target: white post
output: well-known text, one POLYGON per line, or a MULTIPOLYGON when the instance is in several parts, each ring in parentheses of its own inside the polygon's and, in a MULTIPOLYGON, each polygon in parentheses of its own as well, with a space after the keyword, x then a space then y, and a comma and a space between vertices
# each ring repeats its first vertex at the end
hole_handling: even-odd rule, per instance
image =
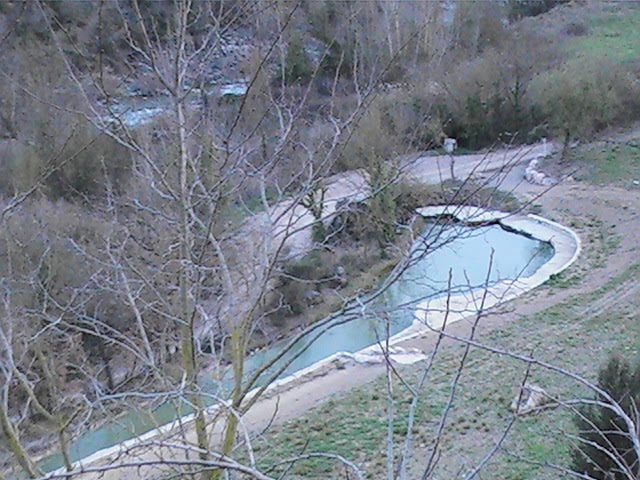
POLYGON ((452 154, 454 150, 455 150, 457 146, 457 142, 456 139, 450 138, 445 138, 444 143, 444 147, 446 152, 450 154, 452 154))
POLYGON ((444 142, 444 146, 445 150, 449 155, 450 159, 450 171, 451 179, 455 181, 455 177, 454 164, 455 160, 453 154, 453 153, 457 146, 457 140, 452 138, 445 138, 444 142))

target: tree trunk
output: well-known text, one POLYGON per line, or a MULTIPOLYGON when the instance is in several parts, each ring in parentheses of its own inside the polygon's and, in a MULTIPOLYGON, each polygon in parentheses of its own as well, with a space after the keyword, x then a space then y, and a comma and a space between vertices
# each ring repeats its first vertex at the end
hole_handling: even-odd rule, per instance
POLYGON ((565 132, 565 136, 563 144, 563 146, 561 154, 561 162, 565 162, 567 154, 569 150, 569 145, 571 138, 571 133, 569 129, 568 128, 565 132))
POLYGON ((62 424, 59 429, 58 438, 59 436, 59 442, 61 449, 61 453, 63 458, 63 462, 66 470, 69 472, 73 470, 73 467, 69 453, 68 444, 68 440, 66 436, 66 427, 62 424))
POLYGON ((20 465, 30 478, 36 478, 42 476, 42 471, 34 464, 26 450, 21 443, 17 433, 12 424, 4 407, 0 409, 0 427, 6 439, 9 451, 13 454, 20 465))
MULTIPOLYGON (((225 457, 231 454, 235 445, 238 425, 238 418, 243 396, 242 385, 242 381, 244 374, 245 346, 245 337, 244 326, 245 322, 243 322, 231 332, 231 343, 233 359, 234 381, 234 386, 231 405, 232 411, 228 412, 221 452, 225 457)), ((218 480, 222 478, 223 470, 216 470, 213 479, 218 480)))
MULTIPOLYGON (((188 169, 188 158, 186 142, 186 133, 184 109, 179 91, 176 92, 175 107, 178 124, 178 144, 180 159, 180 221, 181 225, 180 242, 180 276, 179 283, 181 316, 184 322, 181 333, 182 338, 181 345, 183 365, 186 376, 186 387, 188 391, 193 392, 190 399, 195 409, 195 425, 198 447, 202 451, 198 454, 201 460, 209 460, 209 441, 206 429, 206 422, 202 397, 198 393, 198 372, 194 346, 195 320, 189 300, 189 292, 191 285, 189 271, 190 255, 189 206, 187 179, 188 169)), ((205 472, 204 479, 209 476, 205 472)))

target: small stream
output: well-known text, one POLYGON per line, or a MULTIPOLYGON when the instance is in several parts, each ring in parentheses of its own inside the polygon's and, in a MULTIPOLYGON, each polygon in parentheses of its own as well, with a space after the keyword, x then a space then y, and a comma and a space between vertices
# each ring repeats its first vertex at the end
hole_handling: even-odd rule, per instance
MULTIPOLYGON (((163 95, 147 96, 149 97, 132 95, 133 96, 123 97, 118 99, 117 103, 112 106, 113 120, 117 117, 120 120, 129 128, 133 128, 143 126, 152 122, 165 113, 171 111, 171 101, 169 97, 163 95)), ((246 82, 242 81, 234 81, 236 82, 226 83, 209 89, 207 96, 210 102, 216 99, 233 98, 240 98, 246 94, 248 86, 246 82)), ((202 97, 200 90, 194 89, 188 96, 189 104, 193 107, 201 107, 202 97)))
MULTIPOLYGON (((504 229, 498 225, 476 227, 454 224, 441 231, 437 226, 433 231, 440 230, 437 239, 429 224, 422 238, 427 242, 418 242, 414 248, 414 254, 419 260, 406 270, 377 303, 372 304, 373 309, 391 311, 390 336, 411 326, 417 304, 426 299, 445 294, 451 269, 453 294, 483 288, 486 280, 492 251, 494 252, 489 282, 493 284, 500 281, 529 277, 552 257, 554 252, 551 245, 504 229), (425 255, 424 244, 434 244, 442 245, 425 255)), ((283 378, 341 351, 354 353, 374 344, 385 337, 385 321, 370 314, 358 316, 353 320, 340 324, 340 318, 335 319, 335 326, 325 332, 289 365, 279 378, 283 378)), ((96 429, 82 434, 75 439, 70 450, 73 462, 94 453, 145 433, 191 412, 186 406, 178 413, 172 403, 168 402, 151 412, 133 411, 96 429)), ((279 352, 285 341, 281 341, 268 348, 250 355, 247 361, 247 372, 254 371, 279 352)), ((56 454, 43 459, 40 465, 46 472, 62 467, 62 455, 56 454)), ((203 391, 222 396, 226 382, 201 381, 203 391)), ((299 341, 279 364, 292 358, 307 346, 307 341, 299 341)), ((214 403, 213 398, 206 397, 208 405, 214 403)))

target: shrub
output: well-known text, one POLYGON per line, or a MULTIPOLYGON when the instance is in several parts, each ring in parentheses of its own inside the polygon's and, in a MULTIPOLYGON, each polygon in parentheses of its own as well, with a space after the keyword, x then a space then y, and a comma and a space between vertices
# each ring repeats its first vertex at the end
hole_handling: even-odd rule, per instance
POLYGON ((0 168, 4 171, 0 190, 9 195, 29 188, 48 171, 51 172, 43 178, 41 191, 48 197, 54 199, 94 198, 104 195, 109 183, 114 192, 121 191, 126 184, 126 178, 130 168, 130 154, 128 150, 86 124, 59 130, 58 134, 53 132, 53 121, 43 124, 32 145, 19 145, 10 150, 11 155, 2 159, 0 168))
MULTIPOLYGON (((85 361, 83 369, 100 363, 104 357, 96 356, 95 344, 69 343, 69 336, 78 334, 73 324, 84 329, 83 339, 91 335, 87 331, 87 315, 92 315, 90 305, 105 304, 107 300, 119 307, 119 312, 101 318, 105 325, 126 327, 130 322, 124 311, 125 302, 110 288, 95 279, 105 277, 100 275, 102 258, 99 246, 102 240, 107 237, 114 227, 81 207, 62 201, 53 202, 43 199, 26 201, 7 218, 2 227, 6 234, 0 242, 0 257, 6 260, 0 263, 0 276, 11 291, 12 309, 19 313, 21 329, 26 338, 38 331, 42 333, 38 346, 44 353, 55 352, 55 356, 70 355, 78 362, 85 361), (59 326, 47 332, 40 330, 52 317, 62 320, 59 326)), ((69 380, 78 370, 64 368, 55 373, 69 380)), ((32 349, 34 345, 28 344, 24 349, 32 349)), ((56 363, 64 364, 63 360, 55 359, 56 363)), ((27 359, 32 353, 25 353, 27 359)))
POLYGON ((501 141, 507 143, 532 141, 531 134, 540 121, 540 109, 530 91, 531 84, 536 74, 554 63, 559 55, 556 48, 534 31, 524 30, 508 38, 501 47, 488 50, 481 56, 475 59, 461 64, 443 79, 449 94, 442 100, 445 120, 444 132, 449 136, 457 138, 460 146, 473 149, 489 146, 501 141))
POLYGON ((508 4, 509 8, 509 15, 511 19, 518 19, 523 17, 540 15, 547 12, 557 6, 568 2, 570 0, 509 0, 508 4))
POLYGON ((574 62, 540 76, 534 80, 531 89, 538 105, 551 130, 558 135, 565 136, 566 140, 574 138, 585 138, 611 125, 629 120, 634 116, 640 104, 638 97, 640 90, 637 79, 626 65, 603 60, 598 62, 574 62))
POLYGON ((280 317, 293 316, 303 314, 310 302, 308 296, 309 292, 327 287, 336 287, 340 283, 335 273, 338 260, 334 253, 324 250, 315 250, 298 260, 291 261, 284 266, 280 283, 270 302, 270 310, 279 310, 271 316, 276 320, 280 317), (276 309, 281 301, 282 308, 276 309))
POLYGON ((307 56, 302 36, 298 32, 292 36, 288 45, 285 59, 284 72, 285 81, 289 84, 298 83, 305 83, 311 79, 314 70, 307 56))
POLYGON ((572 36, 583 36, 588 34, 589 30, 587 26, 584 22, 579 21, 575 21, 567 24, 566 31, 567 35, 572 36))
POLYGON ((349 277, 355 276, 363 272, 367 272, 377 263, 379 258, 378 251, 378 247, 376 244, 363 242, 360 246, 355 247, 348 250, 340 256, 339 264, 343 266, 349 277))
MULTIPOLYGON (((613 480, 631 478, 629 473, 636 479, 638 474, 638 459, 627 427, 623 419, 612 410, 603 405, 589 405, 581 409, 575 420, 580 441, 573 453, 573 470, 594 479, 613 480), (630 471, 626 472, 620 468, 620 464, 627 466, 630 471)), ((599 372, 598 386, 613 398, 630 418, 637 422, 637 414, 640 408, 640 363, 636 363, 633 368, 624 360, 614 355, 599 372)), ((595 399, 604 403, 609 403, 601 395, 595 399)))
POLYGON ((426 206, 450 204, 473 205, 485 208, 506 211, 516 211, 520 206, 518 200, 512 193, 499 190, 495 188, 483 186, 471 181, 447 181, 440 185, 427 185, 419 183, 405 181, 397 184, 396 188, 397 222, 406 224, 416 213, 417 208, 426 206))
POLYGON ((343 78, 350 78, 353 73, 353 66, 356 54, 355 49, 354 42, 347 40, 342 43, 334 39, 329 45, 329 49, 323 57, 320 71, 331 78, 335 77, 336 71, 343 78))
POLYGON ((0 192, 10 195, 30 187, 48 170, 53 172, 42 180, 41 192, 52 198, 94 197, 105 193, 105 185, 109 180, 114 189, 123 186, 129 167, 130 157, 129 151, 107 136, 99 132, 80 115, 72 113, 85 111, 85 101, 78 88, 69 77, 62 61, 58 61, 55 49, 40 42, 28 41, 15 53, 2 60, 0 67, 15 79, 15 84, 23 86, 28 95, 18 88, 8 85, 0 85, 0 117, 10 117, 0 122, 1 135, 13 136, 12 145, 0 157, 0 192), (53 107, 62 104, 64 109, 53 107))
POLYGON ((301 315, 307 308, 306 294, 310 287, 311 286, 298 281, 290 280, 284 282, 278 290, 278 292, 281 296, 284 307, 284 313, 283 317, 301 315))
POLYGON ((369 171, 371 166, 381 159, 389 160, 395 158, 400 152, 403 146, 401 137, 397 129, 402 128, 398 116, 398 112, 393 109, 394 96, 381 96, 374 99, 371 104, 352 127, 353 130, 346 135, 342 151, 335 167, 336 171, 354 170, 362 168, 369 171))
POLYGON ((427 185, 417 182, 401 182, 396 187, 397 197, 396 195, 397 218, 399 223, 407 223, 416 213, 416 209, 424 206, 444 204, 446 195, 441 186, 431 185, 427 185))
POLYGON ((503 2, 492 2, 457 2, 452 26, 456 49, 463 54, 467 53, 473 56, 488 48, 497 46, 503 39, 507 32, 505 25, 506 13, 503 2))
POLYGON ((338 204, 339 213, 336 214, 327 229, 327 241, 334 245, 339 245, 343 243, 356 242, 373 239, 375 236, 375 229, 371 217, 370 207, 364 202, 354 202, 347 204, 338 204))
POLYGON ((336 262, 334 253, 324 250, 315 250, 305 256, 300 260, 292 262, 285 267, 285 274, 297 280, 306 281, 311 281, 319 283, 324 283, 330 281, 334 274, 336 262))

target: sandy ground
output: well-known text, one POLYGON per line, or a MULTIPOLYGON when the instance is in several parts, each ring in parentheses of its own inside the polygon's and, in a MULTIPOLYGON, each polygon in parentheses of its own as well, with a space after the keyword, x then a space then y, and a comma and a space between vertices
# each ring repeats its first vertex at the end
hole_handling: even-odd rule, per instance
MULTIPOLYGON (((616 253, 593 270, 593 257, 597 254, 586 241, 583 255, 571 269, 585 273, 585 280, 575 287, 551 290, 543 286, 503 306, 499 314, 487 316, 480 327, 484 330, 496 329, 519 316, 528 315, 565 300, 570 296, 593 291, 630 265, 640 261, 640 251, 635 234, 640 231, 640 190, 631 191, 611 186, 600 188, 578 183, 564 183, 556 186, 536 200, 543 216, 574 227, 580 235, 587 235, 589 230, 579 227, 585 219, 598 220, 622 240, 616 253)), ((372 381, 386 371, 383 365, 365 365, 349 363, 342 368, 326 371, 309 381, 261 400, 242 418, 242 425, 250 432, 260 432, 272 425, 276 425, 301 415, 330 398, 372 381)), ((513 168, 501 185, 514 189, 521 196, 534 198, 546 188, 522 183, 522 172, 527 160, 538 152, 523 157, 518 167, 513 168)), ((607 295, 591 308, 606 309, 609 304, 621 301, 640 292, 640 281, 632 279, 607 295)), ((426 179, 441 171, 445 179, 448 169, 445 158, 424 157, 415 168, 420 177, 426 179)), ((136 452, 128 452, 127 461, 151 461, 155 459, 175 457, 177 452, 155 448, 136 452)), ((143 468, 106 473, 101 479, 149 479, 155 476, 153 469, 143 468)), ((430 334, 414 339, 399 346, 406 348, 416 348, 427 353, 433 347, 435 338, 430 334)), ((487 160, 476 155, 456 160, 456 175, 471 171, 478 162, 487 160)), ((470 330, 470 322, 463 320, 449 327, 452 334, 463 335, 470 330)), ((504 151, 501 156, 494 159, 493 168, 499 168, 504 161, 504 151)), ((77 478, 97 478, 94 474, 86 474, 77 478)), ((186 440, 193 441, 194 433, 188 432, 186 440)), ((106 461, 117 463, 122 460, 112 458, 106 461)), ((342 186, 346 192, 349 186, 342 186)))

